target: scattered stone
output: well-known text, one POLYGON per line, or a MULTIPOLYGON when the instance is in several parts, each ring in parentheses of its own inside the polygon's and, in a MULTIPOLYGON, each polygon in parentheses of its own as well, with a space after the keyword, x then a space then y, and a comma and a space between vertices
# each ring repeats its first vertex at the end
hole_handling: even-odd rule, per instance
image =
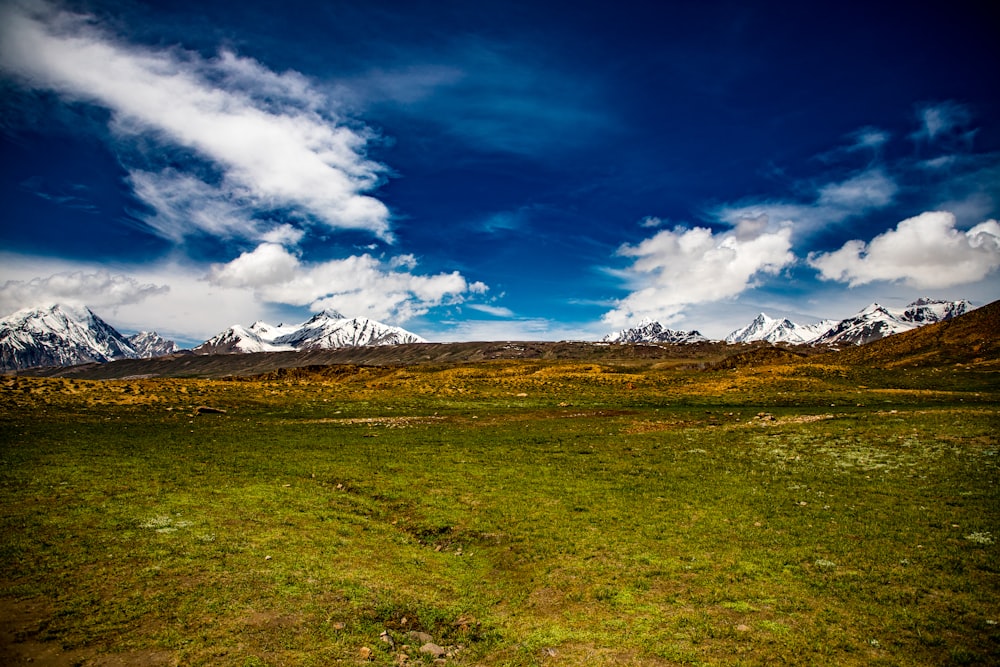
POLYGON ((735 629, 739 632, 746 632, 750 630, 749 626, 745 624, 740 624, 735 627, 735 629))
POLYGON ((359 655, 362 660, 372 660, 373 652, 369 647, 361 647, 359 650, 359 655))
POLYGON ((446 654, 446 650, 440 646, 432 642, 427 642, 421 646, 419 650, 421 653, 433 656, 435 658, 441 658, 446 654))
POLYGON ((433 643, 433 637, 427 633, 416 631, 411 631, 407 634, 410 638, 422 644, 433 643))
POLYGON ((401 653, 396 656, 396 663, 399 667, 403 667, 409 663, 409 656, 405 653, 401 653))

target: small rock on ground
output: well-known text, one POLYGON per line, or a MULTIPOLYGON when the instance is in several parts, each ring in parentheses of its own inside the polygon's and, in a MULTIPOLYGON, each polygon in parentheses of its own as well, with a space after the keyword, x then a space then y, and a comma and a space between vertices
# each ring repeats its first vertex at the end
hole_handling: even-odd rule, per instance
POLYGON ((440 646, 432 642, 428 642, 421 646, 419 650, 421 653, 431 655, 436 658, 441 658, 446 654, 446 650, 440 646))

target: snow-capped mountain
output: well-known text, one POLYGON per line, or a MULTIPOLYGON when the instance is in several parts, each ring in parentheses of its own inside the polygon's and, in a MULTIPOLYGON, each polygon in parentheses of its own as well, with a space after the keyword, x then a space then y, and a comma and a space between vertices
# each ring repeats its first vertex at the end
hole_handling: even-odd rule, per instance
POLYGON ((73 307, 61 304, 43 307, 22 309, 0 320, 0 366, 5 370, 14 370, 40 366, 61 366, 92 362, 103 362, 120 358, 135 358, 139 356, 126 338, 86 307, 73 307))
POLYGON ((300 326, 297 330, 274 338, 276 344, 289 345, 298 350, 326 349, 348 347, 390 345, 427 342, 422 338, 401 328, 384 324, 367 318, 354 318, 348 319, 335 312, 327 311, 318 314, 300 326))
POLYGON ((905 307, 901 317, 905 321, 922 324, 928 324, 951 319, 975 309, 968 300, 952 301, 943 301, 921 298, 905 307))
POLYGON ((900 319, 898 315, 877 303, 873 303, 853 317, 843 320, 813 342, 817 344, 841 344, 861 345, 887 336, 917 328, 918 324, 900 319))
POLYGON ((128 343, 140 358, 149 358, 169 355, 178 352, 179 348, 175 342, 164 338, 155 332, 148 332, 142 331, 127 338, 128 343))
POLYGON ((782 342, 797 344, 807 344, 825 333, 838 323, 834 320, 828 320, 812 325, 800 325, 785 318, 779 319, 772 318, 761 312, 750 324, 729 334, 724 341, 728 343, 737 343, 757 341, 765 341, 773 343, 782 342))
POLYGON ((860 345, 925 325, 950 319, 973 309, 969 301, 939 301, 927 299, 920 299, 899 310, 893 310, 874 303, 870 305, 853 317, 843 320, 812 343, 840 345, 847 344, 860 345))
POLYGON ((663 327, 660 323, 646 318, 641 321, 636 327, 625 329, 615 333, 609 334, 602 339, 603 342, 624 343, 648 343, 652 342, 682 344, 706 342, 708 340, 697 331, 678 331, 663 327))
POLYGON ((165 340, 156 333, 142 332, 129 337, 123 335, 86 307, 77 307, 64 304, 56 304, 40 307, 22 309, 0 320, 0 370, 15 370, 41 366, 62 366, 93 362, 103 362, 118 359, 160 356, 178 351, 177 345, 172 341, 165 340))
POLYGON ((384 324, 367 318, 346 318, 335 311, 323 311, 302 324, 293 326, 281 324, 275 326, 259 321, 247 328, 236 324, 193 349, 198 354, 215 354, 330 349, 348 347, 390 345, 427 342, 422 338, 401 328, 384 324))
POLYGON ((263 329, 263 335, 257 332, 261 329, 254 330, 254 326, 262 323, 256 323, 247 329, 241 325, 234 325, 206 341, 192 350, 197 354, 219 354, 292 351, 293 347, 273 344, 273 339, 269 334, 275 328, 267 325, 263 329))
POLYGON ((800 325, 785 319, 773 319, 762 312, 748 325, 729 334, 724 340, 729 343, 750 342, 754 341, 785 342, 796 344, 862 344, 924 325, 953 318, 972 309, 972 305, 967 301, 943 301, 921 298, 900 310, 889 309, 876 303, 870 305, 851 318, 840 321, 828 320, 812 325, 800 325))

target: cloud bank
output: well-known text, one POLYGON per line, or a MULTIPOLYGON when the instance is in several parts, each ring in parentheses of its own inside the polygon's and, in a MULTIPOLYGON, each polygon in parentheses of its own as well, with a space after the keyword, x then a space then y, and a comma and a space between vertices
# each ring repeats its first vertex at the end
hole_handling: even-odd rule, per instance
POLYGON ((0 286, 0 314, 6 314, 28 306, 57 303, 100 308, 139 303, 154 295, 164 294, 170 290, 168 286, 149 283, 142 283, 132 277, 102 270, 92 272, 78 271, 59 272, 44 278, 36 278, 29 280, 9 280, 0 286))
POLYGON ((398 270, 415 268, 415 259, 410 255, 395 257, 386 264, 367 254, 317 263, 306 263, 281 245, 273 243, 262 243, 252 251, 244 253, 230 262, 213 266, 208 278, 212 284, 228 288, 250 288, 263 301, 306 306, 315 311, 326 309, 393 322, 404 322, 425 313, 432 307, 461 303, 470 295, 486 293, 487 286, 479 282, 470 283, 457 272, 424 276, 398 270))
POLYGON ((274 73, 255 61, 224 51, 211 60, 178 48, 152 48, 128 44, 99 29, 87 16, 69 13, 40 2, 27 5, 9 4, 0 11, 0 66, 30 88, 54 91, 67 100, 100 106, 111 111, 111 130, 121 139, 140 139, 155 144, 159 153, 182 150, 190 171, 127 164, 135 194, 156 212, 148 219, 153 229, 172 239, 194 231, 260 237, 269 211, 288 209, 300 218, 336 229, 361 229, 390 241, 389 212, 384 204, 367 193, 379 185, 386 168, 365 156, 366 145, 375 137, 369 129, 339 117, 331 103, 296 72, 274 73), (220 214, 189 215, 198 209, 220 214))
POLYGON ((952 212, 929 212, 901 221, 896 227, 876 236, 869 242, 851 240, 832 253, 811 253, 807 262, 820 271, 821 279, 847 282, 852 287, 877 281, 900 282, 919 288, 940 288, 978 282, 1000 266, 1000 224, 995 220, 985 221, 964 232, 956 229, 956 217, 952 212))

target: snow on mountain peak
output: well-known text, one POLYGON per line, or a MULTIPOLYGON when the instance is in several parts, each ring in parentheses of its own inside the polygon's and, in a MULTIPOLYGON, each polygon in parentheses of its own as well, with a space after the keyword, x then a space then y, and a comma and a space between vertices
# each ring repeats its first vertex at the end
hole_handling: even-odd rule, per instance
POLYGON ((648 318, 643 318, 636 326, 606 335, 601 342, 626 343, 679 343, 683 344, 705 342, 709 340, 696 331, 678 331, 663 327, 660 323, 648 318))
POLYGON ((832 323, 816 325, 801 325, 791 321, 786 318, 778 319, 773 318, 764 313, 760 313, 750 324, 729 334, 724 341, 728 343, 744 343, 756 341, 765 341, 773 343, 784 342, 796 344, 803 344, 808 343, 826 331, 832 323))
POLYGON ((138 354, 127 339, 86 307, 63 304, 48 304, 42 307, 22 309, 0 320, 0 369, 13 370, 41 366, 59 366, 93 362, 103 362, 118 358, 136 358, 138 354))
POLYGON ((248 329, 236 324, 193 349, 196 353, 207 354, 287 351, 296 351, 377 345, 388 345, 427 342, 422 338, 403 329, 365 318, 348 319, 336 311, 326 310, 318 313, 305 322, 298 325, 283 325, 273 326, 261 321, 254 322, 248 329))

